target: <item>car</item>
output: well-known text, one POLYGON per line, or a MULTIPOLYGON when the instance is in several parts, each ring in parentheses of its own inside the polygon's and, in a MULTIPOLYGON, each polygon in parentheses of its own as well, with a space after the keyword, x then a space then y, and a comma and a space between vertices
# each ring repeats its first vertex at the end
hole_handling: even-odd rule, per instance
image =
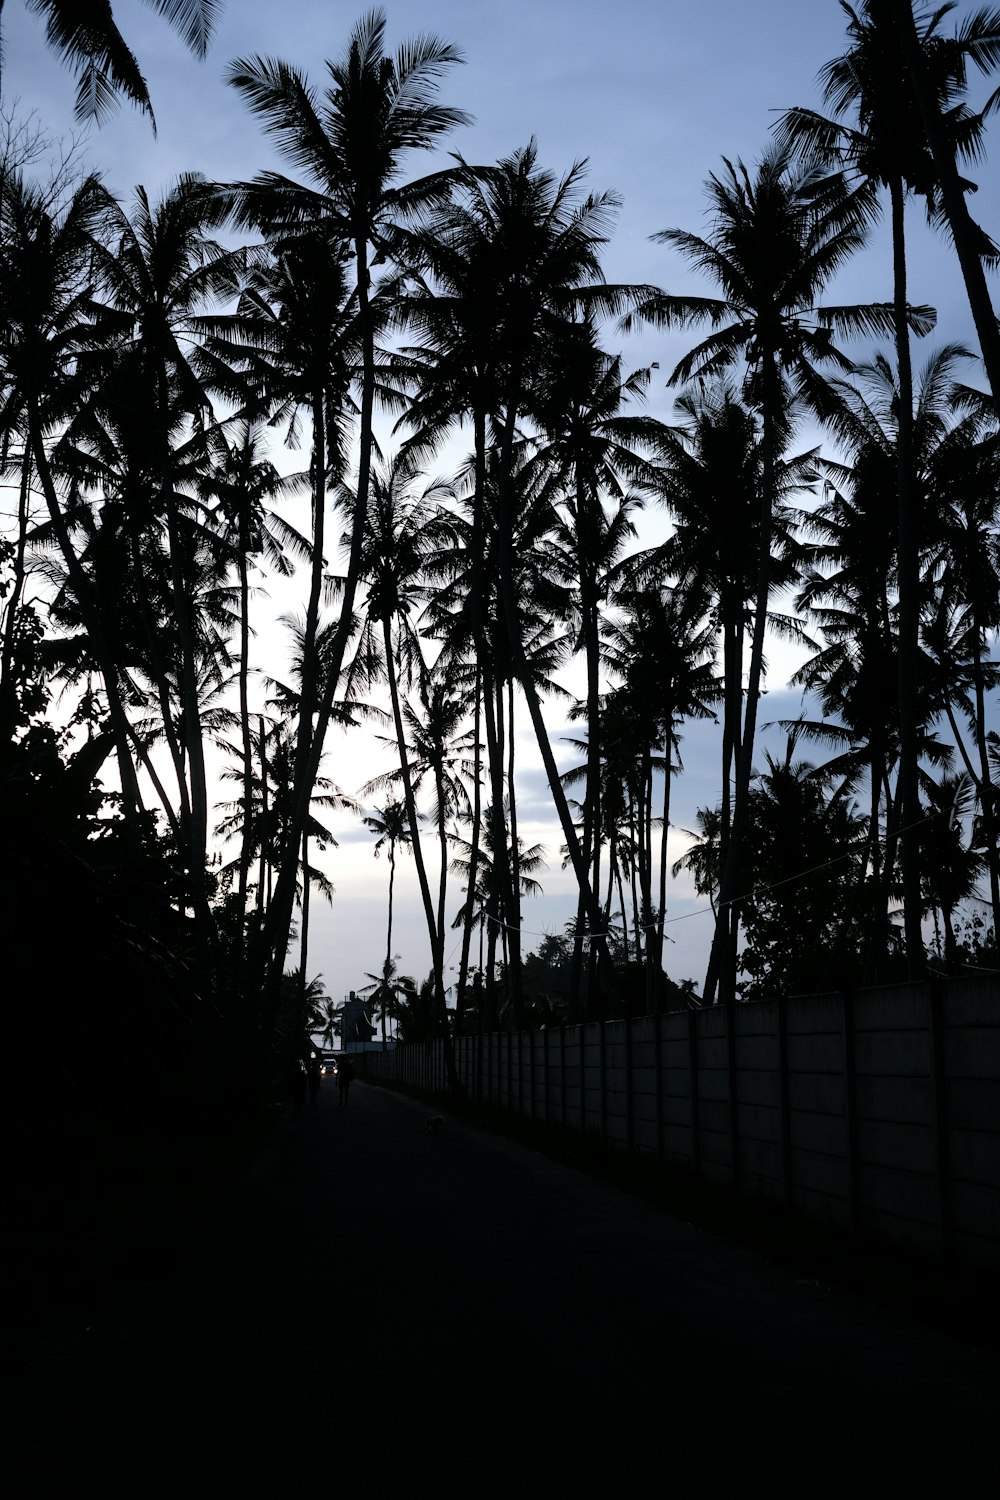
POLYGON ((337 1073, 337 1069, 338 1059, 337 1054, 328 1053, 322 1055, 320 1071, 322 1076, 329 1077, 335 1077, 337 1073))

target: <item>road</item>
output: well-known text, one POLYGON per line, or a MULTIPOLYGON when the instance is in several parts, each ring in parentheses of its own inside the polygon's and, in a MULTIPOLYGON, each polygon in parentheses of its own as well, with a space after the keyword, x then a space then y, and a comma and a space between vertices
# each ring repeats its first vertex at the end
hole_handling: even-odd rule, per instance
POLYGON ((94 1488, 142 1494, 211 1486, 287 1495, 298 1485, 358 1485, 378 1496, 406 1487, 433 1495, 634 1494, 674 1484, 678 1493, 821 1494, 941 1478, 962 1485, 995 1479, 999 1365, 986 1355, 769 1262, 542 1156, 450 1119, 428 1133, 428 1107, 358 1082, 342 1110, 331 1082, 325 1082, 318 1106, 289 1123, 199 1234, 171 1275, 92 1312, 87 1334, 50 1341, 14 1408, 14 1429, 53 1477, 63 1465, 94 1488))

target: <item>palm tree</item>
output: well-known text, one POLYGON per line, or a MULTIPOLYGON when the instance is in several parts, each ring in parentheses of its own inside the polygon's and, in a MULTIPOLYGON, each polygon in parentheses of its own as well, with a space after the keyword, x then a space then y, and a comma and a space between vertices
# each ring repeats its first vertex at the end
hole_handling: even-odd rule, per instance
MULTIPOLYGON (((492 1002, 496 967, 496 947, 500 945, 506 968, 509 964, 511 930, 503 916, 509 875, 501 870, 501 862, 508 859, 508 841, 506 837, 498 838, 498 830, 506 828, 510 809, 503 809, 497 817, 491 805, 485 809, 483 848, 477 852, 475 885, 471 880, 473 847, 471 842, 455 835, 451 841, 458 852, 451 859, 451 869, 465 878, 465 899, 452 923, 452 927, 479 928, 479 971, 486 976, 487 996, 492 1002), (484 964, 483 947, 484 934, 486 939, 486 956, 484 964)), ((538 844, 527 846, 520 839, 517 854, 518 887, 521 897, 541 894, 542 887, 533 877, 533 872, 545 868, 544 849, 538 844)))
POLYGON ((470 733, 462 727, 466 721, 466 701, 452 693, 447 685, 423 672, 416 679, 417 705, 401 699, 390 676, 396 734, 394 744, 399 756, 399 766, 370 780, 363 789, 363 796, 390 786, 401 786, 407 811, 411 842, 420 879, 433 963, 440 1026, 445 1024, 444 1002, 445 918, 448 867, 449 819, 466 817, 470 809, 466 780, 473 768, 468 758, 470 733), (416 797, 425 783, 431 784, 434 798, 431 811, 438 838, 440 868, 436 906, 432 898, 420 848, 416 797))
POLYGON ((765 753, 765 768, 755 776, 748 823, 747 884, 740 903, 745 909, 746 944, 740 963, 745 976, 745 996, 814 992, 826 986, 832 969, 839 979, 851 982, 858 973, 856 934, 851 930, 853 873, 863 861, 864 838, 863 821, 841 789, 830 790, 834 779, 830 770, 794 759, 800 731, 794 725, 789 732, 783 757, 765 753))
MULTIPOLYGON (((909 342, 904 208, 907 189, 924 197, 929 217, 939 216, 941 182, 922 122, 913 77, 904 65, 900 38, 885 0, 866 0, 858 12, 841 0, 849 25, 850 51, 826 64, 821 73, 825 102, 833 106, 837 119, 830 121, 810 110, 794 109, 782 117, 783 138, 848 167, 868 182, 888 189, 891 206, 896 357, 899 385, 897 457, 899 640, 898 654, 903 822, 902 842, 905 926, 912 975, 919 974, 922 949, 917 838, 918 813, 916 704, 917 700, 919 525, 915 503, 911 438, 913 393, 909 342), (857 126, 846 124, 843 116, 857 113, 857 126)), ((940 122, 949 142, 952 164, 956 153, 968 162, 981 157, 985 118, 971 113, 962 101, 969 58, 985 70, 1000 54, 1000 16, 983 10, 966 20, 958 37, 943 36, 939 25, 952 6, 948 4, 921 16, 917 44, 927 85, 939 106, 947 109, 940 122)))
POLYGON ((327 1051, 336 1051, 336 1043, 341 1034, 341 1026, 343 1007, 343 1002, 335 1002, 325 995, 320 995, 311 1008, 311 1018, 314 1028, 312 1036, 319 1039, 320 1045, 327 1051))
MULTIPOLYGON (((894 505, 899 433, 906 420, 899 375, 883 355, 859 368, 852 382, 835 384, 840 403, 834 431, 851 461, 849 470, 823 465, 834 482, 822 506, 801 521, 817 541, 812 553, 816 565, 796 600, 822 632, 827 644, 794 680, 818 692, 825 711, 840 718, 840 728, 810 726, 810 732, 840 744, 839 769, 854 783, 865 770, 869 781, 869 865, 876 889, 881 881, 880 909, 873 907, 869 943, 880 943, 900 829, 908 830, 919 854, 920 813, 906 812, 902 712, 886 712, 885 681, 894 674, 902 612, 891 596, 899 573, 898 518, 894 505), (889 842, 882 859, 879 832, 883 801, 889 842), (892 766, 898 767, 895 792, 889 779, 892 766)), ((968 569, 968 589, 978 597, 983 643, 990 628, 989 546, 979 529, 995 508, 991 443, 973 457, 973 436, 981 431, 982 411, 957 419, 969 396, 956 385, 955 366, 967 353, 957 346, 945 346, 929 359, 917 382, 917 397, 907 424, 913 504, 923 520, 919 610, 924 619, 923 638, 926 648, 942 649, 944 616, 964 592, 957 576, 968 569), (959 517, 966 508, 977 516, 967 536, 959 517)), ((934 717, 951 709, 969 681, 952 658, 944 684, 935 684, 928 657, 920 650, 914 674, 917 759, 937 760, 942 752, 927 728, 934 717)), ((984 788, 990 778, 983 742, 984 788)))
POLYGON ((302 476, 282 476, 263 454, 262 430, 246 419, 238 423, 234 442, 224 440, 216 462, 200 484, 201 495, 213 508, 210 520, 214 537, 225 555, 235 560, 239 589, 239 691, 245 797, 244 810, 244 839, 239 868, 238 901, 241 923, 245 915, 251 853, 250 834, 252 807, 250 798, 253 771, 252 726, 249 703, 250 602, 250 569, 252 558, 263 559, 278 577, 288 577, 293 570, 290 557, 310 560, 311 550, 308 540, 266 506, 266 502, 286 497, 302 485, 302 476))
POLYGON ((114 353, 114 331, 94 320, 93 258, 107 206, 107 194, 93 176, 78 186, 63 210, 55 213, 43 192, 28 186, 16 172, 0 178, 0 381, 2 385, 0 428, 8 439, 19 438, 42 492, 50 524, 106 694, 109 726, 114 739, 126 821, 132 837, 137 836, 141 799, 133 761, 126 704, 127 689, 107 635, 105 601, 99 598, 74 546, 60 493, 59 475, 52 456, 52 441, 76 412, 86 408, 114 353))
MULTIPOLYGON (((387 977, 392 963, 392 929, 396 847, 405 848, 411 839, 408 814, 405 804, 390 799, 382 808, 376 808, 373 813, 364 817, 363 823, 376 837, 374 852, 376 859, 383 846, 388 846, 389 878, 386 955, 383 977, 387 977)), ((385 1018, 386 1012, 382 1007, 382 1033, 383 1051, 386 1047, 385 1018)))
POLYGON ((671 382, 713 376, 742 358, 746 361, 745 396, 761 413, 761 473, 756 595, 743 735, 737 762, 733 825, 719 907, 719 919, 705 989, 706 1002, 714 999, 717 978, 722 977, 726 999, 734 993, 738 914, 732 905, 751 773, 771 576, 771 537, 778 461, 790 430, 791 397, 807 398, 821 414, 831 404, 817 366, 850 367, 833 342, 834 333, 889 332, 894 324, 892 306, 822 307, 818 301, 827 283, 865 241, 872 208, 872 189, 866 184, 851 188, 841 173, 794 162, 786 150, 771 148, 752 177, 742 162, 726 162, 723 174, 710 176, 707 189, 715 218, 708 238, 680 229, 666 229, 653 238, 672 247, 722 285, 723 297, 680 297, 658 292, 624 321, 627 328, 638 316, 664 329, 708 323, 714 331, 677 364, 671 382))
MULTIPOLYGON (((701 608, 722 644, 723 684, 722 789, 724 858, 732 825, 731 781, 744 739, 743 684, 746 636, 753 623, 759 571, 760 526, 763 455, 759 424, 730 382, 722 379, 687 389, 675 404, 680 421, 662 430, 657 450, 661 463, 653 495, 666 507, 674 527, 666 542, 630 560, 626 573, 633 587, 674 579, 691 609, 701 608)), ((785 457, 775 465, 771 518, 770 588, 785 588, 794 581, 802 559, 790 503, 792 496, 815 482, 814 453, 785 457)), ((801 630, 793 617, 770 610, 767 622, 774 632, 801 642, 801 630)))
MULTIPOLYGON (((310 781, 315 776, 352 625, 369 506, 376 385, 376 323, 369 260, 373 246, 378 260, 393 252, 400 240, 399 224, 441 198, 447 184, 439 173, 414 183, 399 183, 404 159, 410 151, 434 148, 444 133, 467 119, 463 112, 436 102, 438 78, 461 58, 456 49, 430 36, 402 46, 394 57, 385 53, 385 13, 374 9, 358 23, 339 62, 327 64, 330 85, 319 99, 302 74, 286 63, 256 57, 233 62, 227 75, 294 165, 305 170, 315 185, 304 185, 273 172, 241 186, 229 198, 239 220, 284 234, 322 227, 328 239, 337 238, 354 261, 354 295, 360 356, 358 458, 355 505, 347 571, 343 583, 340 617, 311 739, 301 742, 297 759, 294 822, 300 829, 307 816, 310 781)), ((283 871, 268 922, 269 951, 279 956, 291 922, 291 865, 283 871)), ((318 448, 313 461, 318 483, 326 474, 326 462, 318 448)), ((314 446, 322 439, 321 424, 314 423, 314 446)))
POLYGON ((373 1012, 377 1012, 380 1023, 383 1051, 387 1049, 387 1019, 394 1018, 398 1020, 407 1001, 412 998, 415 988, 413 977, 400 975, 394 958, 387 957, 379 974, 366 973, 366 977, 370 982, 359 989, 359 994, 370 994, 373 1012))
POLYGON ((821 636, 823 644, 792 678, 792 683, 818 695, 823 721, 799 724, 798 733, 835 749, 827 768, 841 776, 843 792, 853 791, 866 776, 869 791, 868 848, 856 895, 857 903, 881 890, 881 911, 873 899, 867 933, 866 972, 875 975, 876 947, 884 934, 895 843, 890 774, 898 759, 899 734, 896 702, 886 703, 886 682, 893 680, 897 625, 890 597, 895 568, 896 519, 892 506, 895 469, 891 447, 878 440, 879 426, 873 419, 870 432, 858 431, 858 448, 848 450, 854 462, 850 470, 828 466, 823 504, 800 519, 804 532, 813 538, 811 565, 805 570, 795 604, 821 636), (893 823, 893 836, 883 863, 883 807, 886 822, 893 823))
MULTIPOLYGON (((516 440, 519 423, 533 411, 555 340, 567 322, 587 311, 619 311, 629 298, 628 290, 603 284, 598 254, 619 199, 613 193, 582 195, 585 162, 577 162, 561 180, 538 166, 535 141, 491 167, 473 168, 459 158, 452 204, 433 219, 423 241, 431 278, 440 282, 443 301, 437 308, 428 297, 423 323, 439 394, 424 401, 433 427, 463 412, 473 417, 476 462, 473 555, 483 547, 487 477, 487 424, 492 423, 497 442, 496 551, 500 609, 512 671, 524 695, 579 886, 586 892, 594 931, 600 932, 600 915, 554 758, 534 680, 525 655, 521 600, 516 585, 515 541, 519 500, 516 440)), ((473 615, 477 649, 483 624, 473 615)), ((474 588, 472 609, 478 612, 481 589, 474 588)))
POLYGON ((923 780, 925 822, 921 830, 923 861, 923 881, 926 909, 940 914, 944 928, 946 965, 950 973, 957 972, 958 956, 954 925, 955 912, 960 905, 976 897, 980 881, 988 866, 987 850, 967 841, 969 828, 975 833, 972 817, 976 785, 966 772, 944 774, 936 781, 927 776, 923 780))
POLYGON ((935 575, 938 608, 924 612, 921 640, 925 650, 937 649, 944 705, 952 731, 977 790, 988 859, 994 930, 1000 930, 1000 850, 998 846, 998 794, 992 778, 987 745, 987 692, 997 684, 997 664, 991 660, 989 644, 1000 628, 1000 542, 997 494, 998 438, 992 413, 976 400, 969 411, 969 392, 952 380, 952 358, 962 351, 946 350, 941 353, 940 379, 928 383, 928 427, 934 418, 934 437, 926 453, 928 522, 924 538, 927 570, 935 575), (978 767, 971 764, 953 711, 959 706, 976 740, 978 767))
MULTIPOLYGON (((123 95, 147 115, 156 127, 147 87, 138 62, 115 23, 110 3, 81 4, 81 0, 26 0, 29 9, 45 17, 47 41, 78 74, 76 115, 79 120, 93 119, 100 124, 110 114, 119 95, 123 95)), ((169 20, 198 58, 205 57, 216 18, 221 9, 221 0, 145 0, 169 20)), ((2 82, 3 47, 0 35, 0 78, 2 82)), ((5 1, 0 0, 0 24, 5 1)))
MULTIPOLYGON (((566 324, 549 351, 549 368, 535 397, 534 417, 543 432, 538 454, 531 462, 550 474, 558 507, 557 540, 572 559, 587 677, 587 783, 583 804, 583 856, 596 890, 600 885, 600 841, 594 836, 601 823, 600 621, 612 574, 634 532, 632 516, 639 497, 628 488, 629 481, 651 487, 655 468, 637 451, 655 446, 661 426, 656 420, 624 412, 625 402, 643 398, 650 373, 643 370, 623 378, 620 358, 612 358, 597 348, 592 327, 586 322, 566 324)), ((578 950, 585 933, 583 893, 577 916, 578 950)))
POLYGON ((643 926, 645 931, 650 1009, 660 993, 666 905, 667 853, 670 819, 672 777, 682 766, 679 750, 681 724, 687 718, 715 718, 711 705, 722 694, 715 668, 715 632, 706 620, 701 590, 645 587, 621 589, 615 598, 619 616, 604 628, 606 658, 611 671, 621 678, 633 718, 645 720, 647 731, 642 751, 644 823, 643 836, 643 926), (657 902, 653 901, 652 886, 654 863, 652 846, 654 743, 658 743, 663 776, 657 902))
MULTIPOLYGON (((242 863, 247 801, 251 802, 250 851, 258 866, 256 897, 259 919, 273 897, 274 879, 287 857, 293 795, 294 739, 281 721, 269 724, 261 717, 259 730, 251 736, 255 764, 248 798, 244 777, 242 746, 223 740, 220 746, 237 763, 223 770, 223 778, 237 783, 241 792, 237 800, 220 803, 221 816, 215 831, 223 840, 241 839, 241 855, 222 870, 229 876, 242 863)), ((327 813, 340 810, 359 811, 356 802, 327 777, 319 776, 314 786, 309 819, 295 847, 296 895, 302 915, 299 942, 301 960, 297 973, 304 974, 308 947, 310 890, 314 885, 330 903, 335 890, 328 876, 310 861, 310 844, 316 844, 322 852, 338 844, 331 830, 313 809, 327 813)))
POLYGON ((708 897, 713 914, 717 914, 718 900, 722 874, 721 848, 723 819, 721 809, 704 807, 696 810, 696 830, 680 830, 684 835, 692 840, 686 851, 671 865, 671 874, 675 879, 684 871, 691 874, 697 894, 708 897))
MULTIPOLYGON (((362 573, 367 585, 364 625, 349 676, 360 670, 368 682, 384 673, 389 689, 400 766, 387 777, 369 782, 367 791, 381 784, 400 784, 409 823, 409 832, 433 956, 434 973, 440 977, 439 1004, 444 1023, 444 892, 447 870, 443 801, 439 798, 439 837, 441 841, 441 875, 436 916, 421 843, 416 797, 422 777, 435 758, 418 719, 403 695, 416 685, 426 703, 444 703, 441 686, 429 687, 426 665, 415 626, 414 611, 425 596, 424 570, 427 559, 436 551, 454 544, 456 531, 438 503, 450 491, 437 481, 418 496, 407 490, 413 478, 409 457, 399 456, 383 469, 373 472, 371 501, 362 556, 362 573), (408 726, 414 744, 407 743, 408 726)), ((452 726, 457 715, 449 710, 452 726)))

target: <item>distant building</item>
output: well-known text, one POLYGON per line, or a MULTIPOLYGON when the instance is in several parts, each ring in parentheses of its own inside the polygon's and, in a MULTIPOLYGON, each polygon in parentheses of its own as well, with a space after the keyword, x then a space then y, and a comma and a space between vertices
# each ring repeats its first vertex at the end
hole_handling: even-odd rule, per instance
POLYGON ((373 1050, 373 1040, 376 1034, 376 1028, 373 1022, 371 1002, 367 1002, 361 999, 352 991, 345 1003, 341 1015, 341 1044, 344 1052, 355 1052, 373 1050))

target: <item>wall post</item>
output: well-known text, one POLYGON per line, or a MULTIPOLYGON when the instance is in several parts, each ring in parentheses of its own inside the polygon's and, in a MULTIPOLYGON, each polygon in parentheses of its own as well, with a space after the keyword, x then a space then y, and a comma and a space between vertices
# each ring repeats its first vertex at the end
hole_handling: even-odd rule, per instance
POLYGON ((655 1106, 656 1151, 658 1160, 662 1162, 664 1154, 663 1103, 662 1062, 662 1008, 658 1002, 654 1022, 655 1106))
POLYGON ((698 1083, 697 1032, 697 1013, 693 1008, 688 1010, 688 1055, 690 1082, 691 1163, 695 1176, 700 1175, 700 1135, 698 1083))
POLYGON ((953 1258, 953 1222, 944 1049, 944 996, 941 981, 932 975, 928 983, 928 1015, 932 1093, 932 1111, 939 1224, 939 1247, 941 1258, 947 1265, 953 1258))
POLYGON ((738 1191, 740 1178, 739 1151, 738 1089, 736 1058, 736 1003, 734 997, 726 1003, 726 1042, 728 1109, 731 1162, 731 1185, 738 1191))
POLYGON ((783 1200, 786 1208, 792 1205, 792 1186, 791 1130, 787 1034, 787 1002, 784 996, 779 996, 776 1003, 777 1046, 780 1132, 783 1190, 783 1200))
POLYGON ((851 1227, 856 1231, 860 1222, 860 1170, 857 1131, 854 1001, 853 991, 847 989, 842 992, 842 1018, 845 1094, 845 1124, 849 1211, 851 1227))
POLYGON ((624 1020, 625 1054, 626 1135, 626 1150, 630 1155, 634 1149, 634 1120, 633 1116, 634 1098, 633 1073, 633 1052, 632 1017, 626 1016, 624 1020))

